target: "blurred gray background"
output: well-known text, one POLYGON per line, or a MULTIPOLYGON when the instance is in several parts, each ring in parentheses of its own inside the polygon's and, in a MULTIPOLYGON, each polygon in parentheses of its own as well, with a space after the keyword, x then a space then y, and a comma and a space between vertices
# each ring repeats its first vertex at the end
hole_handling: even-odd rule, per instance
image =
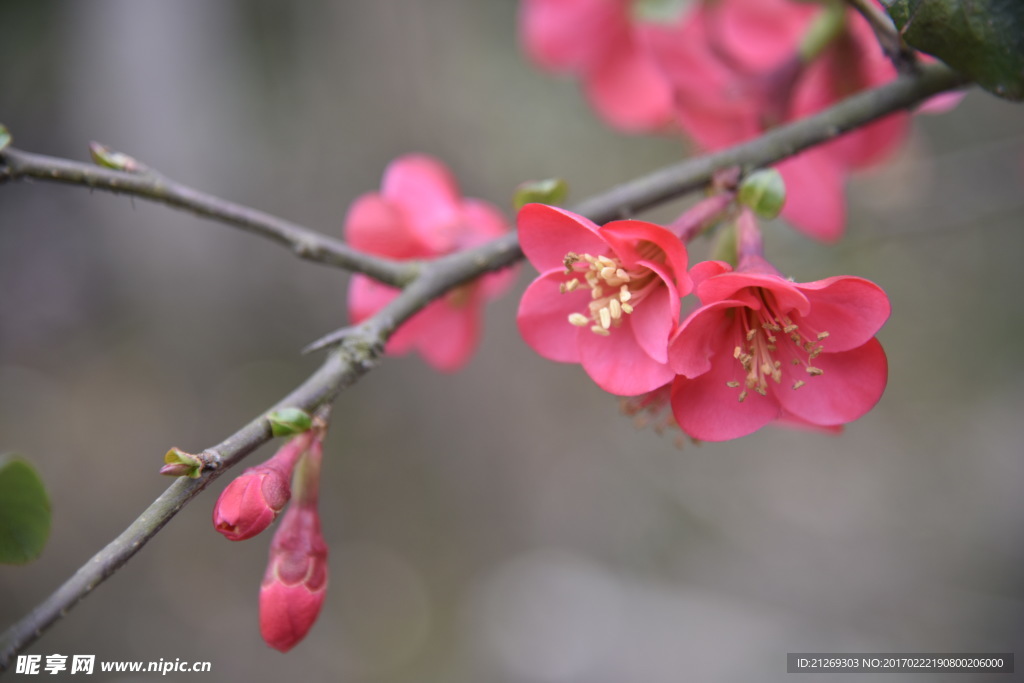
MULTIPOLYGON (((677 449, 671 437, 637 429, 579 368, 543 362, 519 339, 514 322, 517 297, 533 273, 524 268, 515 289, 488 310, 484 343, 465 372, 440 376, 415 357, 390 360, 338 399, 324 470, 324 530, 331 549, 331 588, 322 616, 307 639, 287 656, 268 649, 258 635, 256 598, 270 537, 229 544, 211 529, 211 508, 227 477, 197 499, 124 568, 32 646, 29 653, 94 654, 102 660, 209 660, 214 679, 569 683, 785 680, 786 651, 1013 651, 1023 637, 1024 379, 1020 254, 1024 252, 1024 111, 975 91, 952 114, 917 119, 913 135, 891 166, 851 181, 849 236, 836 248, 810 243, 782 225, 767 226, 768 256, 796 280, 855 273, 880 283, 892 298, 894 315, 880 335, 892 364, 889 388, 878 408, 838 438, 770 429, 735 442, 677 449)), ((512 0, 330 2, 94 0, 73 3, 6 0, 0 4, 0 117, 21 149, 87 160, 87 142, 98 140, 196 187, 338 236, 348 203, 377 186, 386 163, 406 151, 433 153, 454 168, 466 193, 508 208, 514 185, 528 178, 564 176, 577 200, 682 157, 680 141, 620 136, 598 123, 574 83, 537 72, 518 53, 512 0)), ((170 445, 196 451, 217 442, 300 382, 320 362, 297 349, 345 322, 345 273, 299 261, 280 248, 232 229, 143 201, 37 181, 0 185, 0 451, 18 451, 36 463, 53 497, 54 531, 42 559, 25 567, 0 567, 0 629, 23 615, 128 524, 169 482, 155 473, 170 445)), ((645 217, 670 219, 678 205, 645 217)))

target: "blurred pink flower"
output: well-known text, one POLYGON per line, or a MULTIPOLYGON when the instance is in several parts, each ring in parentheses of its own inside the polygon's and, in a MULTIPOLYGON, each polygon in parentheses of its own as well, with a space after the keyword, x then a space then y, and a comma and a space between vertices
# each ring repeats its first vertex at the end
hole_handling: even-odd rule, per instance
POLYGON ((631 0, 524 0, 520 6, 520 35, 525 52, 541 67, 554 72, 570 74, 582 78, 587 96, 598 113, 612 126, 625 131, 636 132, 655 130, 669 123, 672 117, 672 94, 668 84, 642 42, 635 35, 631 0))
POLYGON ((328 582, 327 567, 328 550, 322 535, 317 507, 319 470, 322 457, 322 443, 318 437, 296 470, 296 498, 285 513, 276 531, 270 548, 268 564, 259 594, 259 614, 261 635, 270 646, 282 652, 287 652, 303 639, 317 619, 324 601, 328 582))
MULTIPOLYGON (((677 120, 702 148, 714 150, 750 139, 779 124, 809 116, 858 91, 894 79, 896 71, 882 52, 866 20, 850 9, 839 17, 843 29, 816 55, 801 55, 801 44, 815 20, 828 10, 819 5, 782 0, 718 0, 704 3, 672 24, 645 24, 640 33, 674 88, 677 120)), ((900 112, 796 156, 777 165, 787 184, 787 201, 781 215, 816 240, 833 241, 842 236, 845 220, 844 184, 848 171, 872 165, 888 157, 906 135, 908 115, 900 112)))
POLYGON ((290 480, 297 460, 309 447, 313 437, 312 431, 307 431, 291 439, 280 448, 273 457, 261 464, 247 469, 237 477, 223 490, 214 507, 213 516, 214 528, 229 540, 238 541, 250 538, 262 532, 271 524, 290 499, 291 495, 290 480))
POLYGON ((679 299, 692 289, 687 272, 687 252, 680 239, 661 226, 636 220, 615 221, 599 227, 588 219, 565 210, 539 204, 528 204, 518 214, 520 244, 527 258, 541 274, 525 291, 516 317, 523 339, 543 357, 559 362, 580 363, 589 376, 607 392, 624 396, 645 393, 667 382, 674 374, 667 364, 667 343, 679 320, 679 299))
POLYGON ((761 258, 747 258, 736 271, 723 262, 703 262, 691 270, 701 304, 679 327, 669 346, 669 362, 678 376, 673 383, 671 401, 676 421, 687 434, 699 440, 718 441, 745 436, 776 420, 808 427, 836 427, 861 417, 879 401, 887 381, 887 356, 874 336, 888 317, 891 308, 884 292, 876 285, 862 278, 843 276, 802 284, 787 280, 761 258))
MULTIPOLYGON (((463 198, 455 179, 449 170, 437 160, 423 155, 407 155, 394 160, 385 171, 381 192, 362 195, 350 207, 345 224, 345 239, 356 249, 395 259, 429 259, 479 245, 508 232, 508 222, 493 205, 479 200, 463 198)), ((469 360, 479 340, 482 308, 486 300, 497 296, 511 284, 515 271, 507 269, 462 286, 429 304, 399 328, 386 345, 387 353, 402 354, 415 349, 437 370, 456 371, 469 360)), ((357 275, 352 278, 349 290, 349 309, 352 322, 359 323, 380 310, 398 294, 398 290, 381 284, 365 276, 357 275)))

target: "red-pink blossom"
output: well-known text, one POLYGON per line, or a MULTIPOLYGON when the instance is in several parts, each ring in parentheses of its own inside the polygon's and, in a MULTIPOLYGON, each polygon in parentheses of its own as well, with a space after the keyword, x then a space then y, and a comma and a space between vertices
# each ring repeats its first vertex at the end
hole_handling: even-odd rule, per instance
MULTIPOLYGON (((861 15, 851 10, 842 15, 843 28, 818 55, 801 55, 801 44, 815 20, 829 10, 818 4, 778 0, 718 0, 704 3, 672 24, 648 24, 641 28, 642 38, 674 87, 677 121, 703 149, 714 150, 750 139, 777 125, 811 115, 854 93, 895 78, 895 69, 880 49, 871 29, 861 15)), ((787 185, 788 199, 781 215, 806 234, 827 242, 841 237, 845 222, 844 184, 850 170, 863 168, 887 158, 907 133, 908 114, 895 114, 778 164, 787 185)))
POLYGON ((574 75, 582 78, 587 96, 599 114, 611 125, 622 130, 635 132, 655 130, 670 122, 672 115, 672 93, 657 64, 635 34, 631 0, 525 0, 520 7, 520 34, 525 52, 540 66, 551 71, 574 75))
POLYGON ((274 456, 262 464, 246 469, 225 488, 218 499, 213 511, 214 528, 229 540, 236 541, 248 539, 262 532, 271 524, 290 499, 291 495, 290 479, 297 460, 309 448, 313 435, 310 430, 291 439, 280 448, 274 456))
POLYGON ((543 357, 560 362, 579 363, 597 384, 610 393, 626 396, 640 394, 666 383, 674 374, 667 364, 667 343, 679 319, 679 301, 692 287, 687 271, 687 251, 679 239, 664 227, 636 220, 615 221, 599 227, 586 218, 565 210, 539 204, 528 204, 518 214, 520 244, 527 258, 541 274, 525 291, 516 317, 523 339, 543 357))
MULTIPOLYGON (((354 248, 395 259, 429 259, 479 245, 509 231, 508 222, 493 205, 479 200, 464 198, 453 175, 440 161, 424 155, 407 155, 392 161, 384 174, 381 191, 361 196, 350 207, 345 224, 345 237, 354 248)), ((483 304, 509 287, 515 274, 510 270, 492 274, 458 288, 429 304, 405 323, 389 340, 385 351, 392 354, 402 354, 415 349, 434 367, 443 371, 455 371, 469 360, 479 340, 483 304)), ((351 320, 357 324, 376 313, 398 294, 398 290, 357 274, 352 278, 349 290, 349 308, 351 320)))
POLYGON ((268 564, 259 594, 259 615, 261 635, 270 646, 282 652, 287 652, 303 639, 317 619, 324 601, 328 582, 327 565, 328 549, 322 535, 317 507, 319 470, 322 456, 322 443, 318 438, 299 465, 296 474, 296 498, 285 513, 276 531, 270 548, 268 564))
POLYGON ((738 271, 721 262, 704 262, 691 271, 701 305, 681 324, 669 347, 669 363, 679 375, 673 382, 671 401, 677 423, 689 435, 700 440, 717 441, 741 437, 777 420, 801 425, 831 428, 859 418, 878 402, 887 382, 887 359, 875 335, 887 318, 891 308, 882 288, 862 278, 843 276, 799 284, 786 279, 760 258, 749 258, 738 271))

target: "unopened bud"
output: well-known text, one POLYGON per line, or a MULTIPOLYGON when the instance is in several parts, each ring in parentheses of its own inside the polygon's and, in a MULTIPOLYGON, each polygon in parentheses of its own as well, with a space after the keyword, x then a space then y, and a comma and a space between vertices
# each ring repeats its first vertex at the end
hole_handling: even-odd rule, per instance
POLYGON ((176 447, 172 447, 164 456, 165 465, 161 468, 160 473, 169 476, 187 476, 191 478, 199 478, 203 469, 203 461, 199 456, 183 451, 176 447))
POLYGON ((288 407, 273 412, 267 415, 267 418, 270 423, 272 433, 275 437, 295 435, 309 430, 312 424, 312 419, 310 415, 301 409, 293 407, 288 407))
POLYGON ((775 168, 758 170, 747 176, 741 183, 738 190, 738 198, 739 202, 749 207, 761 218, 770 219, 777 217, 782 210, 786 197, 786 190, 784 181, 780 173, 775 168))
POLYGON ((564 200, 568 193, 568 185, 565 180, 559 178, 536 181, 527 181, 519 185, 516 189, 513 200, 513 208, 517 211, 527 204, 532 203, 537 203, 549 205, 558 205, 564 200))
POLYGON ((140 173, 148 169, 145 166, 132 157, 123 153, 115 151, 103 144, 94 141, 89 144, 90 156, 97 165, 115 170, 123 171, 131 173, 140 173))
POLYGON ((213 512, 213 521, 215 529, 231 541, 238 541, 248 539, 262 532, 272 523, 291 498, 290 480, 297 460, 309 447, 313 435, 311 432, 292 439, 281 447, 275 455, 264 463, 247 469, 227 486, 218 499, 213 512))
POLYGON ((268 566, 261 586, 259 606, 261 635, 270 646, 282 652, 287 652, 303 639, 317 619, 325 598, 328 580, 327 569, 328 549, 322 536, 317 508, 322 444, 321 433, 315 435, 309 450, 298 466, 295 475, 296 496, 275 533, 270 549, 268 566))

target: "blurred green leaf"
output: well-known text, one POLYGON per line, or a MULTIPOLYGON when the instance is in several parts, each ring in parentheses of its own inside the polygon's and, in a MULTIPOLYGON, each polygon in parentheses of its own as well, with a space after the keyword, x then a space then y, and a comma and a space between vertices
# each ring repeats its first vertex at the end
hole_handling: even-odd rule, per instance
POLYGON ((41 553, 48 537, 51 523, 50 503, 42 481, 33 467, 25 460, 12 456, 1 456, 0 461, 0 563, 13 564, 24 564, 37 558, 41 553))
POLYGON ((307 431, 312 426, 312 419, 310 415, 301 409, 294 407, 287 407, 270 413, 267 418, 270 423, 273 436, 277 437, 294 435, 307 431))
POLYGON ((3 124, 0 124, 0 152, 10 144, 12 139, 8 130, 3 124))
POLYGON ((1024 0, 884 0, 887 10, 908 44, 915 48, 938 57, 955 69, 969 76, 985 89, 1001 97, 1012 100, 1024 100, 1024 0))
POLYGON ((516 189, 513 201, 513 208, 517 211, 527 204, 532 203, 539 203, 549 205, 558 205, 564 200, 568 193, 568 185, 565 180, 557 178, 535 181, 528 181, 519 185, 516 189))

